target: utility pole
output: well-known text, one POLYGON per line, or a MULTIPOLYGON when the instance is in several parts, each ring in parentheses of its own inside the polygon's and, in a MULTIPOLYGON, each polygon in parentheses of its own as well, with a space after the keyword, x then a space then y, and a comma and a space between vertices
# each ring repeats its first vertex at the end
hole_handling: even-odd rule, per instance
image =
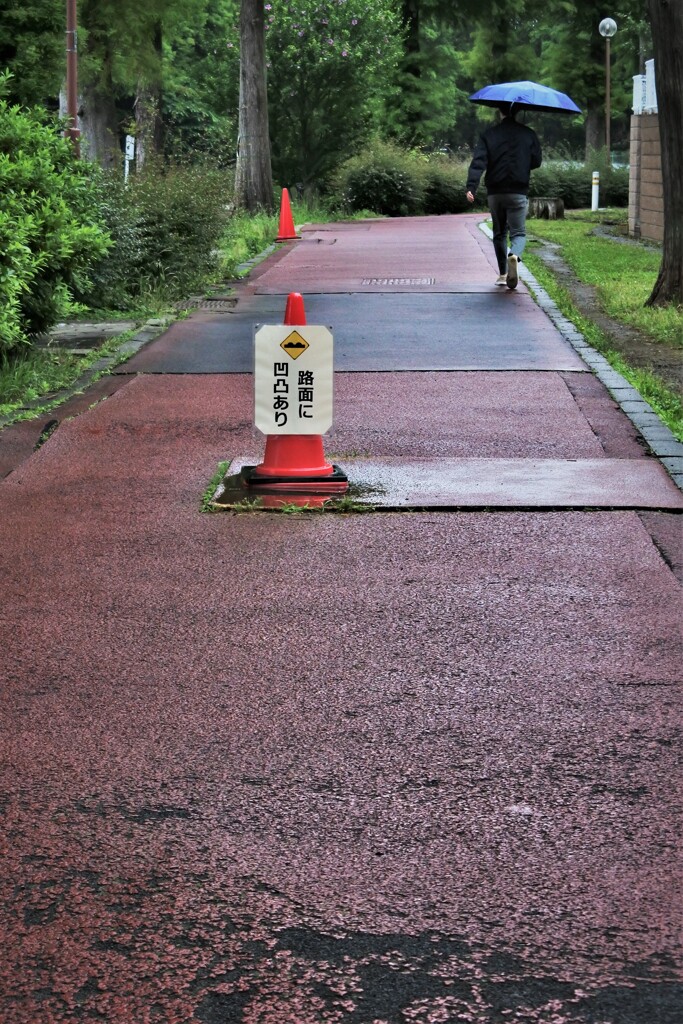
POLYGON ((80 130, 78 126, 78 91, 77 68, 77 0, 66 0, 66 26, 67 100, 67 117, 69 121, 69 126, 65 134, 71 139, 76 156, 80 158, 80 130))

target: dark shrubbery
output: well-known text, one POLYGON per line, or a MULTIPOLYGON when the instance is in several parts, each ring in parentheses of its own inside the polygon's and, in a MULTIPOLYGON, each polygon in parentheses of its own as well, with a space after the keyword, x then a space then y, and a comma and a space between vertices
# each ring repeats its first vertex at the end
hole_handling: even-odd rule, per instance
MULTIPOLYGON (((538 196, 562 198, 567 209, 576 209, 590 207, 592 191, 592 166, 549 162, 531 173, 530 196, 538 196)), ((594 169, 600 170, 600 205, 620 207, 628 205, 629 177, 629 168, 612 168, 600 167, 597 163, 594 169)))
POLYGON ((408 216, 421 213, 424 205, 425 181, 419 158, 415 154, 384 142, 377 142, 346 162, 338 171, 332 186, 332 203, 351 212, 368 210, 384 216, 408 216))
MULTIPOLYGON (((468 163, 459 162, 438 154, 427 156, 402 150, 389 144, 377 142, 345 163, 337 173, 331 189, 331 201, 342 210, 353 212, 365 209, 386 216, 402 216, 414 214, 449 214, 471 209, 465 195, 468 163)), ((592 169, 566 162, 549 161, 531 174, 530 196, 562 197, 567 209, 589 207, 591 202, 592 169)), ((624 206, 628 203, 628 168, 606 168, 601 168, 601 205, 624 206)), ((478 195, 480 205, 485 205, 485 190, 481 184, 478 195)))
POLYGON ((468 206, 465 196, 466 166, 439 154, 429 156, 413 151, 406 151, 392 144, 378 141, 345 163, 337 173, 333 182, 330 199, 339 209, 352 212, 367 210, 386 216, 401 216, 460 212, 468 206))
POLYGON ((426 183, 424 207, 425 214, 446 214, 462 212, 470 208, 466 195, 467 165, 455 161, 444 156, 434 156, 429 158, 426 168, 426 183))
POLYGON ((60 126, 55 122, 45 122, 39 112, 12 106, 0 97, 0 193, 2 200, 0 211, 0 352, 6 352, 46 331, 74 307, 73 297, 88 288, 89 270, 107 252, 109 241, 90 199, 90 176, 95 170, 75 160, 72 147, 61 135, 60 126))
POLYGON ((127 186, 114 175, 103 178, 99 196, 99 206, 114 242, 114 248, 95 270, 93 286, 83 298, 95 307, 127 309, 151 296, 163 299, 181 298, 197 288, 217 263, 216 247, 229 216, 233 185, 232 173, 187 166, 154 166, 131 178, 127 186))

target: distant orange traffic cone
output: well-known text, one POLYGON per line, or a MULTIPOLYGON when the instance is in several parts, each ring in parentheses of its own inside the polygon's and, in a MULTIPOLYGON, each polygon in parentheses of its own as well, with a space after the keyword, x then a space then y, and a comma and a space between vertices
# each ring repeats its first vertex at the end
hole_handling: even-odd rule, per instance
POLYGON ((286 188, 282 189, 279 229, 276 239, 278 242, 297 238, 292 215, 288 190, 286 188))
MULTIPOLYGON (((263 462, 256 467, 244 467, 242 474, 243 481, 250 487, 261 485, 281 492, 342 493, 348 489, 348 479, 342 470, 325 459, 322 436, 314 434, 304 435, 277 435, 267 435, 263 462)), ((284 323, 289 326, 305 326, 307 322, 303 297, 300 293, 293 292, 288 294, 284 323)))

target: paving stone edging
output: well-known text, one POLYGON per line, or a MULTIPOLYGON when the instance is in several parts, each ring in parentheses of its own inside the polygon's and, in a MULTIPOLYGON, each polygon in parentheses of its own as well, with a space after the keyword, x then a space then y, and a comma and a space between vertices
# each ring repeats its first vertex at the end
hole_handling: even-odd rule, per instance
MULTIPOLYGON (((653 409, 627 380, 611 366, 607 360, 589 344, 573 322, 563 315, 556 304, 527 267, 523 263, 519 265, 519 275, 532 292, 539 306, 548 316, 560 332, 606 388, 639 432, 652 452, 661 462, 679 489, 683 491, 683 443, 679 442, 670 430, 653 409)), ((479 227, 487 237, 492 238, 492 230, 482 223, 479 227)))

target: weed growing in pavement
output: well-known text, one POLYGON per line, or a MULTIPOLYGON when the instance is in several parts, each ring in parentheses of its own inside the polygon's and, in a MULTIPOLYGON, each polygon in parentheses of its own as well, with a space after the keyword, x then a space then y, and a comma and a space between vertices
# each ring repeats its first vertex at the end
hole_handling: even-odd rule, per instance
POLYGON ((348 493, 336 498, 330 499, 323 507, 325 511, 340 513, 363 513, 376 511, 375 506, 358 501, 353 495, 348 493))
MULTIPOLYGON (((235 512, 251 512, 264 510, 263 502, 262 498, 257 496, 253 498, 245 498, 225 508, 235 512)), ((214 505, 213 510, 215 511, 219 508, 214 505)))
POLYGON ((218 487, 224 478, 230 465, 229 461, 220 461, 216 470, 202 495, 200 506, 201 512, 212 512, 217 510, 217 506, 213 503, 213 498, 218 487))
POLYGON ((284 501, 274 510, 283 514, 296 516, 311 512, 320 512, 321 508, 307 503, 300 505, 294 502, 288 502, 284 501))

